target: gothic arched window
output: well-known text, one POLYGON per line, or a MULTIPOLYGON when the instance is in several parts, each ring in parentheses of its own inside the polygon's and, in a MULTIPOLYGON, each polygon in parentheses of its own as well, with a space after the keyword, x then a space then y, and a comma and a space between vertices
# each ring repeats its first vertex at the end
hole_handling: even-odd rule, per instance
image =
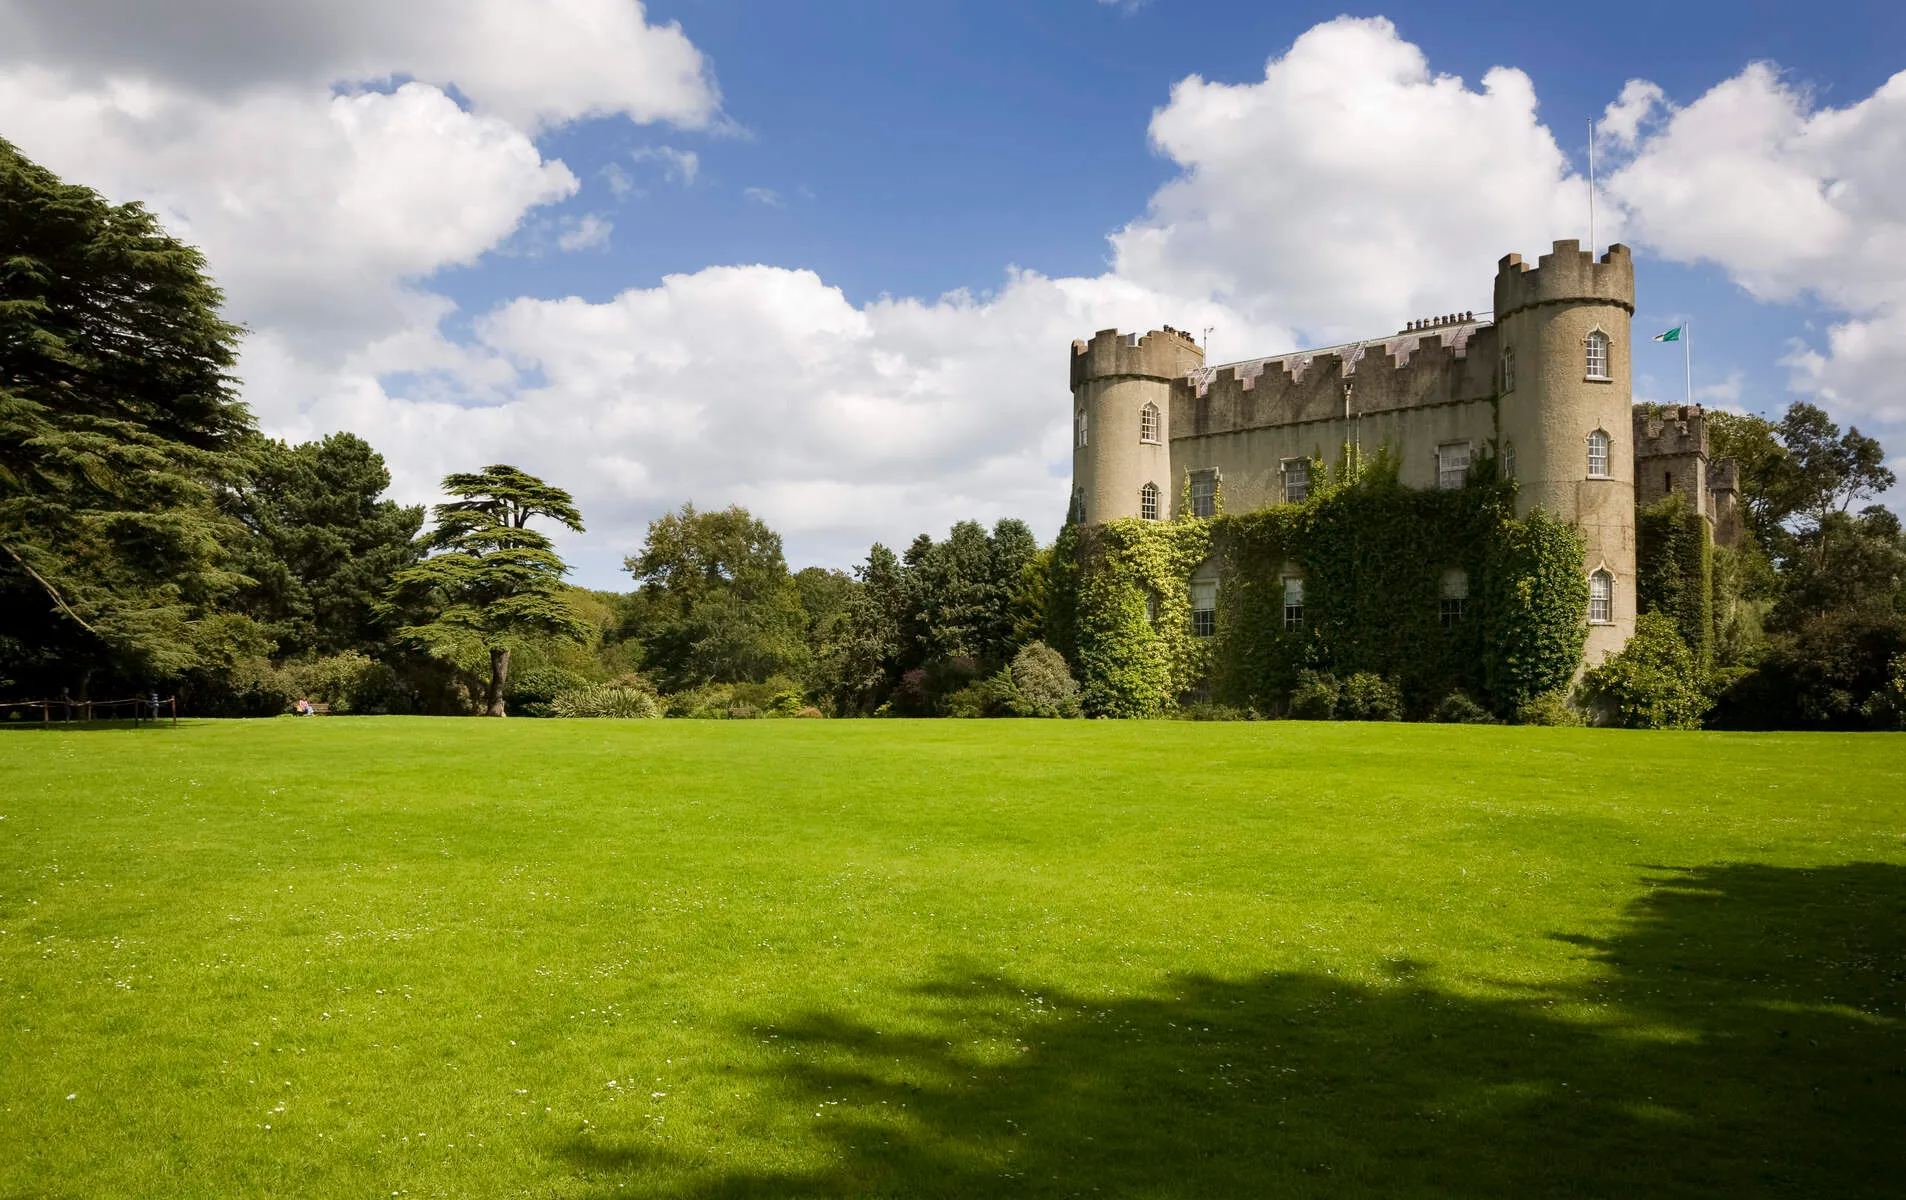
POLYGON ((1088 437, 1087 415, 1085 409, 1079 409, 1075 418, 1075 447, 1082 448, 1087 447, 1088 437))
POLYGON ((1155 483, 1148 482, 1140 489, 1140 518, 1147 520, 1159 520, 1159 489, 1155 483))
POLYGON ((1155 404, 1148 402, 1140 410, 1140 441, 1144 443, 1157 444, 1159 440, 1159 410, 1155 404))
POLYGON ((1593 478, 1608 478, 1609 474, 1611 440, 1609 434, 1597 428, 1587 436, 1588 477, 1593 478))
POLYGON ((1610 338, 1600 330, 1595 330, 1588 335, 1585 344, 1585 377, 1592 380, 1610 380, 1610 338))

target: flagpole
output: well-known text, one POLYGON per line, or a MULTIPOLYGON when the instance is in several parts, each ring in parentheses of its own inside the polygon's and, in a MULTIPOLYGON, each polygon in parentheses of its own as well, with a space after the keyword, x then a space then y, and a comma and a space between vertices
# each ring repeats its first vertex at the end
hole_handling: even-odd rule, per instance
POLYGON ((1593 117, 1588 119, 1589 216, 1589 249, 1592 257, 1596 248, 1595 215, 1595 174, 1594 141, 1595 125, 1593 117))
POLYGON ((1687 404, 1692 406, 1691 361, 1691 320, 1684 320, 1682 341, 1684 346, 1684 362, 1686 374, 1687 404))

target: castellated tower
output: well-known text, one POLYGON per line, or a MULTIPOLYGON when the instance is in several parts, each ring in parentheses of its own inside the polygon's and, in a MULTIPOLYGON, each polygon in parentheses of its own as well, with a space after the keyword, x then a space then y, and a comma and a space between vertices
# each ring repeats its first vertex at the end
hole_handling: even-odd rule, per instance
POLYGON ((1121 335, 1116 329, 1099 331, 1089 342, 1075 341, 1071 347, 1070 384, 1073 397, 1073 519, 1094 523, 1125 517, 1166 518, 1176 506, 1178 489, 1172 470, 1170 415, 1173 387, 1203 365, 1203 352, 1190 335, 1168 328, 1141 335, 1121 335), (1145 512, 1148 486, 1153 507, 1145 512))
POLYGON ((1634 631, 1636 609, 1635 450, 1632 442, 1631 319, 1634 308, 1633 262, 1627 247, 1616 244, 1597 260, 1574 241, 1559 241, 1533 268, 1513 253, 1500 260, 1494 290, 1498 351, 1500 451, 1513 455, 1519 516, 1539 507, 1576 525, 1586 543, 1584 570, 1613 577, 1607 622, 1592 619, 1584 658, 1591 667, 1622 648, 1634 631))

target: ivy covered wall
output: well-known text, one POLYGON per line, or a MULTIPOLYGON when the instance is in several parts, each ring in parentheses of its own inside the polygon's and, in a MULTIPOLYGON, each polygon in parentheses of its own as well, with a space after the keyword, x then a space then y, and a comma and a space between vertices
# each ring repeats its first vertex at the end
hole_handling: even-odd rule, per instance
POLYGON ((1637 597, 1640 612, 1658 612, 1670 618, 1686 644, 1703 664, 1711 662, 1714 630, 1714 570, 1712 541, 1708 523, 1680 493, 1672 493, 1637 510, 1637 597))
POLYGON ((1067 531, 1055 556, 1054 607, 1071 612, 1070 627, 1054 639, 1079 669, 1087 711, 1110 716, 1149 716, 1168 710, 1194 689, 1208 688, 1213 700, 1266 712, 1282 712, 1301 670, 1379 674, 1400 686, 1406 708, 1421 714, 1457 690, 1507 716, 1539 696, 1568 687, 1582 659, 1587 598, 1580 539, 1568 525, 1538 512, 1519 522, 1514 516, 1514 484, 1496 480, 1492 460, 1478 462, 1471 485, 1451 491, 1406 489, 1398 484, 1394 462, 1381 456, 1366 463, 1350 453, 1334 474, 1313 462, 1310 498, 1241 515, 1165 522, 1126 520, 1067 531), (1187 577, 1211 555, 1220 577, 1216 636, 1203 640, 1192 635, 1187 577), (1290 574, 1305 580, 1302 627, 1285 629, 1284 580, 1290 574), (1443 580, 1453 568, 1468 581, 1461 616, 1445 615, 1443 580))

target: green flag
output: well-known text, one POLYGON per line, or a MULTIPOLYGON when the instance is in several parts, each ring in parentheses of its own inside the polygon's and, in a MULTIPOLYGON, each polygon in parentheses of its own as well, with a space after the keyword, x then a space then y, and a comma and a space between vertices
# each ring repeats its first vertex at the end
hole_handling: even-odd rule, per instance
POLYGON ((1679 342, 1682 338, 1682 327, 1678 326, 1655 336, 1652 340, 1658 342, 1679 342))

